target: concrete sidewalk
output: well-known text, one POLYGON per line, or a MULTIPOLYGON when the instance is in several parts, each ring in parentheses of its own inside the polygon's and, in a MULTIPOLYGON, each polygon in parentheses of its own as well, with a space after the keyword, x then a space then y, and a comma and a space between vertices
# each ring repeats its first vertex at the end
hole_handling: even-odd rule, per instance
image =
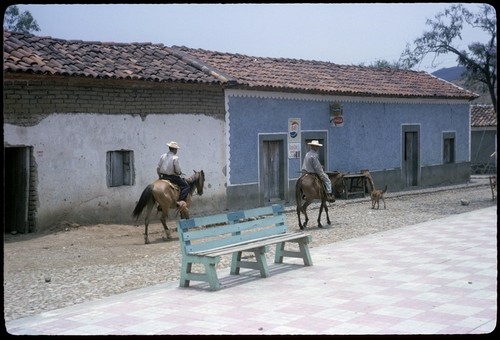
POLYGON ((193 282, 190 288, 178 288, 179 282, 169 282, 102 299, 7 322, 6 327, 8 333, 18 335, 132 335, 177 334, 267 334, 477 334, 490 333, 496 328, 497 316, 497 208, 492 207, 484 209, 365 236, 310 249, 314 267, 301 266, 301 260, 289 259, 287 265, 270 265, 271 277, 262 279, 256 270, 243 270, 240 276, 230 276, 228 269, 219 271, 222 289, 216 292, 208 291, 208 284, 193 282))

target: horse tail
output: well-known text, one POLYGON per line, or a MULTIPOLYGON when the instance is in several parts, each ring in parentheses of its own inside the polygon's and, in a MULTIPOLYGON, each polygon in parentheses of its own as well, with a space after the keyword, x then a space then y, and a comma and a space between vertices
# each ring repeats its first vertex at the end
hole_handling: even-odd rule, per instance
POLYGON ((152 194, 153 184, 151 184, 146 187, 142 193, 140 198, 133 211, 132 215, 134 216, 137 220, 144 208, 148 203, 152 199, 154 203, 154 198, 152 194))
POLYGON ((297 206, 300 206, 302 202, 302 192, 301 185, 303 176, 301 176, 297 181, 295 187, 295 194, 296 202, 297 206))

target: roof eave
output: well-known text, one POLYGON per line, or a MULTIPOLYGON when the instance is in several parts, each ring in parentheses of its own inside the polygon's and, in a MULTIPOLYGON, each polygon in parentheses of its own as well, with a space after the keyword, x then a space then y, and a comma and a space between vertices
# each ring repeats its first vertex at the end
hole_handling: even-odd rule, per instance
POLYGON ((247 83, 235 82, 231 84, 227 83, 225 87, 229 88, 240 89, 252 91, 279 91, 291 93, 302 93, 326 95, 352 96, 361 97, 386 98, 404 98, 427 99, 454 100, 466 100, 471 101, 479 97, 478 95, 472 96, 449 96, 435 95, 431 96, 427 95, 407 95, 395 93, 391 94, 377 94, 369 92, 340 91, 332 90, 327 90, 308 88, 299 88, 280 86, 269 86, 251 85, 247 83))

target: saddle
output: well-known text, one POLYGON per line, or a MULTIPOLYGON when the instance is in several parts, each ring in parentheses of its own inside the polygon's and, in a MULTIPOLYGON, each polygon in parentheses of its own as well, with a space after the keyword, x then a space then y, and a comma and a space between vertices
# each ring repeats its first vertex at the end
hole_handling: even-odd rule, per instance
POLYGON ((326 196, 327 195, 326 190, 324 184, 322 180, 318 174, 314 172, 309 172, 302 170, 301 172, 302 174, 299 180, 307 176, 308 175, 310 175, 314 177, 314 179, 323 190, 323 194, 326 196))
POLYGON ((180 187, 177 185, 168 180, 164 179, 159 179, 169 184, 170 187, 174 190, 180 192, 180 187))
MULTIPOLYGON (((158 179, 168 184, 173 190, 178 192, 180 195, 180 187, 177 185, 166 179, 160 179, 162 178, 158 179)), ((180 201, 184 203, 184 204, 179 207, 178 208, 179 212, 181 210, 187 209, 184 201, 180 201)), ((157 209, 157 214, 162 211, 162 209, 160 205, 158 203, 156 207, 157 209)))
POLYGON ((317 173, 313 172, 302 171, 302 173, 301 178, 306 176, 309 175, 310 175, 315 177, 315 181, 319 181, 319 182, 323 187, 323 182, 321 178, 317 173))

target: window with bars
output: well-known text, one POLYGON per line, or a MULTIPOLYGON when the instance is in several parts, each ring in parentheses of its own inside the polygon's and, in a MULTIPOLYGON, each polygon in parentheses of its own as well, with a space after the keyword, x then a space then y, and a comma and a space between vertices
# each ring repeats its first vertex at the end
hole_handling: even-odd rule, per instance
POLYGON ((133 151, 127 150, 119 150, 115 151, 107 151, 107 183, 108 187, 125 186, 129 186, 134 184, 134 176, 133 155, 133 151))

